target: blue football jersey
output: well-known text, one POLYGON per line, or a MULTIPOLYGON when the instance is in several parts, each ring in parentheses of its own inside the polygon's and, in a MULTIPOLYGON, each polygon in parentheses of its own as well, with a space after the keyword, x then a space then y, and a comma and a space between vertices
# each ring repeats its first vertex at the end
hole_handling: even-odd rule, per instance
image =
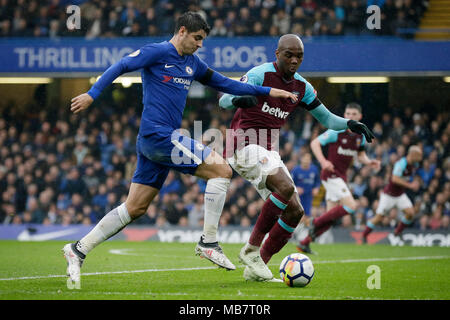
MULTIPOLYGON (((95 99, 100 94, 102 90, 116 78, 124 73, 142 69, 141 73, 143 86, 143 110, 139 135, 145 135, 157 132, 171 132, 176 129, 180 128, 183 113, 189 89, 194 80, 204 80, 208 67, 197 55, 180 55, 173 44, 168 41, 149 44, 123 58, 117 63, 111 66, 92 87, 87 93, 95 99)), ((238 94, 247 94, 260 95, 269 94, 271 88, 251 85, 232 80, 223 76, 216 72, 211 72, 209 77, 204 82, 208 85, 221 91, 238 94)))
MULTIPOLYGON (((140 130, 140 135, 145 135, 157 131, 172 131, 180 127, 188 91, 193 81, 206 73, 207 65, 196 55, 186 55, 180 56, 172 43, 167 41, 160 43, 155 43, 149 44, 121 59, 122 68, 121 73, 142 69, 141 73, 143 86, 143 103, 144 107, 142 115, 140 130)), ((101 82, 103 75, 88 93, 96 97, 104 87, 101 82)))

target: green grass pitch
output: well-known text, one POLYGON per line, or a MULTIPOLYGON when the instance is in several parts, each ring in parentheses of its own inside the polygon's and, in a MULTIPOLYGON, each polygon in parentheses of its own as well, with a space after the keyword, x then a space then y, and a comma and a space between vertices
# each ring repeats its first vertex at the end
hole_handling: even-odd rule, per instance
MULTIPOLYGON (((224 251, 237 267, 236 271, 228 271, 215 267, 211 262, 194 255, 195 243, 170 243, 107 241, 92 251, 84 262, 80 289, 67 289, 65 273, 66 265, 61 249, 66 242, 58 241, 34 242, 0 241, 0 299, 27 300, 75 299, 90 300, 102 299, 201 300, 291 300, 320 299, 421 299, 450 300, 450 249, 437 247, 394 247, 382 245, 366 245, 341 244, 323 245, 313 244, 312 248, 320 254, 310 256, 315 267, 315 276, 310 284, 303 288, 291 288, 280 282, 247 282, 242 278, 243 267, 238 261, 237 256, 242 244, 223 244, 224 251), (380 289, 369 289, 366 285, 371 274, 366 271, 370 265, 378 265, 380 272, 380 289)), ((286 255, 296 252, 294 243, 289 243, 283 250, 272 258, 269 265, 275 277, 279 278, 278 265, 286 255)))

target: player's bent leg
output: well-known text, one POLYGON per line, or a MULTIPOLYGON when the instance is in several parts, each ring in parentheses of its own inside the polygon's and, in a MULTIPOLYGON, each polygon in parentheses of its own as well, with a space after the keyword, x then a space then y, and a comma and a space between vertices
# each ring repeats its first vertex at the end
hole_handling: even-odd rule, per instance
MULTIPOLYGON (((259 277, 265 279, 271 279, 273 276, 270 269, 265 265, 272 255, 264 247, 260 249, 261 244, 266 234, 269 233, 269 237, 280 216, 283 214, 289 203, 289 200, 295 192, 295 187, 291 179, 281 167, 273 169, 273 174, 269 174, 265 179, 265 188, 270 193, 263 206, 248 242, 241 250, 239 256, 240 261, 249 267, 250 270, 259 277), (266 262, 262 256, 263 253, 267 255, 266 262)), ((264 245, 269 241, 270 248, 278 246, 268 239, 264 245)), ((301 217, 297 219, 295 226, 297 225, 301 217)))
POLYGON ((225 255, 217 240, 217 234, 220 218, 224 205, 228 188, 232 174, 232 169, 220 155, 213 150, 204 161, 198 166, 195 172, 196 176, 207 180, 205 192, 205 210, 203 234, 195 249, 195 253, 201 257, 206 258, 220 267, 226 268, 228 270, 236 270, 235 266, 225 255))
POLYGON ((408 207, 410 208, 403 209, 403 216, 397 225, 395 229, 394 234, 396 236, 401 236, 402 233, 405 228, 410 225, 414 222, 414 216, 415 212, 413 207, 408 207))
POLYGON ((272 228, 269 233, 269 235, 262 248, 261 249, 261 257, 266 264, 271 259, 273 255, 277 253, 287 244, 291 237, 297 226, 304 214, 304 210, 297 193, 294 193, 290 200, 286 209, 281 215, 276 224, 272 228))
POLYGON ((279 195, 284 199, 291 199, 291 198, 295 192, 295 186, 292 181, 281 168, 277 168, 277 173, 275 174, 268 175, 266 179, 266 187, 273 192, 279 195))
POLYGON ((225 159, 216 152, 215 151, 211 151, 207 158, 197 168, 195 172, 195 176, 199 177, 206 180, 216 178, 224 178, 231 179, 232 175, 232 169, 225 160, 225 159))
POLYGON ((87 254, 95 247, 113 236, 119 232, 134 219, 145 213, 150 203, 159 191, 158 189, 142 184, 132 183, 130 189, 126 202, 115 208, 106 214, 90 232, 80 240, 75 243, 65 245, 62 250, 67 263, 67 272, 73 282, 80 281, 80 269, 87 254))
POLYGON ((125 203, 129 214, 132 220, 134 220, 145 214, 150 204, 159 192, 159 189, 147 185, 136 183, 131 183, 129 193, 125 203))
POLYGON ((367 222, 366 227, 363 232, 362 235, 362 243, 366 244, 367 242, 368 235, 371 233, 382 220, 383 219, 383 215, 381 213, 377 213, 374 217, 367 222))
MULTIPOLYGON (((325 215, 325 213, 320 216, 313 219, 311 221, 309 226, 308 235, 301 243, 301 244, 306 245, 310 243, 310 242, 314 242, 316 237, 317 237, 317 232, 324 226, 320 226, 318 221, 321 221, 316 219, 320 218, 325 215), (316 228, 316 222, 318 226, 316 228)), ((335 201, 327 200, 326 203, 326 208, 327 212, 331 210, 335 207, 340 205, 340 201, 335 201)), ((331 223, 324 223, 323 225, 325 226, 331 223)))
POLYGON ((313 240, 328 230, 332 226, 333 222, 342 217, 348 214, 354 214, 357 206, 355 201, 352 196, 347 196, 342 198, 340 202, 341 204, 334 207, 321 216, 315 219, 312 224, 313 226, 310 230, 310 235, 311 240, 313 240))
POLYGON ((357 209, 357 204, 354 198, 350 195, 341 199, 341 203, 347 212, 353 214, 357 209))

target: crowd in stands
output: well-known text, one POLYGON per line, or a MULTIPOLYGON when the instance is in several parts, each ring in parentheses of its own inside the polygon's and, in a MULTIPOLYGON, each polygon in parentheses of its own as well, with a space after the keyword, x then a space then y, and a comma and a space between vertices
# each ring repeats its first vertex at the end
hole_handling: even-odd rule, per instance
POLYGON ((54 38, 71 36, 96 38, 159 36, 168 36, 173 33, 174 21, 178 15, 187 10, 198 12, 206 18, 212 29, 210 35, 217 37, 256 36, 278 36, 288 33, 295 33, 303 37, 372 34, 381 35, 412 36, 411 31, 418 27, 420 19, 427 7, 428 0, 244 0, 101 0, 79 1, 55 0, 0 0, 0 37, 45 37, 54 38), (367 13, 366 8, 371 5, 377 5, 380 9, 380 29, 368 30, 366 23, 368 18, 374 11, 367 13), (71 10, 67 11, 67 6, 74 3, 80 5, 81 10, 79 27, 69 30, 67 22, 77 11, 71 10))
MULTIPOLYGON (((95 224, 109 211, 125 201, 136 163, 135 145, 141 113, 140 87, 136 85, 126 89, 114 84, 87 111, 80 115, 71 114, 68 107, 50 110, 33 105, 27 107, 28 112, 20 113, 12 106, 3 105, 0 112, 0 223, 5 224, 41 223, 46 224, 95 224)), ((446 112, 434 113, 413 111, 409 108, 391 110, 373 121, 372 128, 376 138, 366 149, 368 156, 379 159, 383 167, 377 174, 355 162, 347 178, 352 191, 359 204, 357 215, 344 217, 339 223, 343 226, 361 228, 374 213, 380 192, 388 180, 394 163, 404 155, 409 145, 418 144, 424 149, 424 159, 415 178, 421 181, 420 191, 407 193, 415 204, 418 214, 413 227, 424 229, 449 229, 450 207, 450 113, 446 112)), ((206 185, 205 180, 171 171, 161 191, 144 216, 136 220, 132 224, 152 224, 160 227, 170 225, 200 227, 203 222, 203 193, 206 185)), ((301 113, 291 117, 280 133, 280 156, 291 171, 304 153, 310 152, 309 142, 325 130, 307 111, 295 111, 301 113)), ((223 213, 220 222, 222 226, 249 226, 254 224, 264 202, 251 185, 236 174, 232 179, 223 213)), ((203 129, 214 128, 224 132, 232 119, 233 111, 219 109, 216 96, 206 102, 202 100, 202 107, 193 107, 194 100, 188 102, 182 127, 192 132, 195 120, 201 120, 203 129)), ((319 192, 311 215, 316 216, 324 212, 323 192, 319 192)), ((393 226, 400 214, 394 208, 383 222, 384 226, 393 226)))

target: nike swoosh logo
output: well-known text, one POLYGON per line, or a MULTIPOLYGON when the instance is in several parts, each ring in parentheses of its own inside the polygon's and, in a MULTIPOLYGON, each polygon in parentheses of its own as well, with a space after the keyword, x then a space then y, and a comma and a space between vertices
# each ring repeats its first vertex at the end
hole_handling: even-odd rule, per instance
POLYGON ((173 65, 171 65, 165 64, 165 68, 170 68, 175 66, 173 65))
POLYGON ((79 231, 75 228, 70 229, 44 233, 35 235, 29 234, 31 233, 27 230, 22 231, 19 235, 18 234, 17 240, 22 241, 41 241, 50 240, 61 237, 67 236, 71 234, 77 233, 79 231))

